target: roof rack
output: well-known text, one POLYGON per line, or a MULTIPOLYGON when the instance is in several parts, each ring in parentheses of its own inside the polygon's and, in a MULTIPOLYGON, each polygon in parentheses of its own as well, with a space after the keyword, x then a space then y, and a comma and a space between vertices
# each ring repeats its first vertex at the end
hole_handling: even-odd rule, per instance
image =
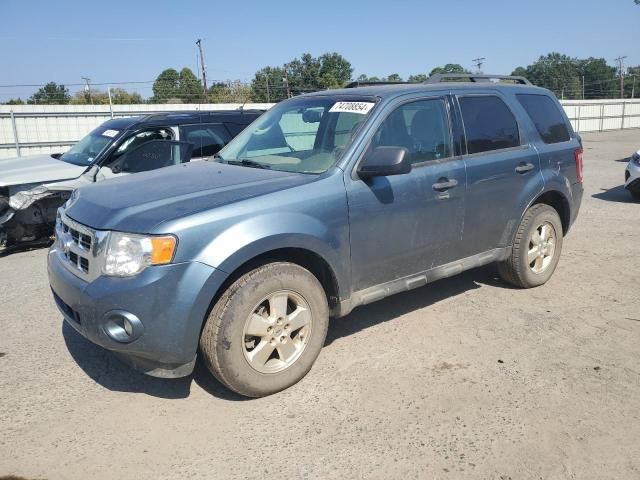
POLYGON ((397 81, 355 81, 347 84, 345 88, 355 88, 365 86, 391 85, 409 84, 411 82, 397 81))
POLYGON ((521 85, 531 85, 530 81, 524 77, 520 76, 484 74, 453 74, 444 73, 440 74, 434 74, 423 83, 428 84, 440 83, 444 82, 448 79, 465 79, 471 82, 491 82, 495 80, 508 80, 521 85))

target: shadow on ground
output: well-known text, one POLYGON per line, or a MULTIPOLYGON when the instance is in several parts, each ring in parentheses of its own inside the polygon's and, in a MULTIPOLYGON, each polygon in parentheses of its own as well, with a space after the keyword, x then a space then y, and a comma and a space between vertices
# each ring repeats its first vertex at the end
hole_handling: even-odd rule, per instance
MULTIPOLYGON (((121 362, 110 352, 88 341, 63 321, 62 334, 69 352, 80 368, 97 383, 111 391, 139 393, 166 399, 179 399, 189 397, 193 381, 210 394, 223 400, 240 401, 248 399, 232 392, 217 381, 208 371, 202 361, 198 360, 193 375, 178 379, 163 379, 151 377, 138 372, 121 362)), ((443 300, 486 285, 499 286, 505 288, 512 288, 497 277, 494 267, 490 266, 469 271, 451 278, 442 280, 418 289, 395 295, 386 299, 359 308, 344 318, 333 320, 330 324, 325 345, 329 345, 337 339, 349 336, 375 325, 394 320, 407 313, 433 305, 443 300)))
POLYGON ((592 197, 601 200, 620 203, 639 203, 633 199, 630 193, 625 189, 623 185, 621 185, 608 189, 601 189, 600 193, 593 194, 592 197))

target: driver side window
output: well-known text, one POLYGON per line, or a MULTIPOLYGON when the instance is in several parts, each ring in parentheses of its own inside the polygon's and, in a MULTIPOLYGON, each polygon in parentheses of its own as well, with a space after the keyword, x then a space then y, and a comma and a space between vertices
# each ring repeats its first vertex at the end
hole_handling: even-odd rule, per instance
POLYGON ((452 149, 448 116, 445 103, 442 99, 430 99, 408 103, 400 106, 387 117, 374 136, 371 148, 386 146, 403 147, 408 150, 408 156, 412 164, 418 164, 423 162, 442 159, 452 156, 452 149))
POLYGON ((155 140, 173 140, 173 132, 170 128, 164 127, 141 131, 125 139, 114 153, 112 156, 111 163, 119 158, 127 152, 132 150, 145 143, 155 140))

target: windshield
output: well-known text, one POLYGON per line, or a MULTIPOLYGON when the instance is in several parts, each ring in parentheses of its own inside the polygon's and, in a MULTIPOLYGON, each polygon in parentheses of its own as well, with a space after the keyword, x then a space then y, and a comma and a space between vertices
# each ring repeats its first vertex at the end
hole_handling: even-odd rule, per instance
POLYGON ((220 151, 218 162, 236 164, 249 167, 315 174, 323 173, 335 165, 375 105, 375 98, 369 97, 337 96, 333 95, 291 99, 277 105, 260 117, 220 151))
POLYGON ((92 164, 98 156, 104 150, 119 137, 121 133, 119 130, 109 129, 102 127, 98 127, 83 138, 69 150, 60 156, 59 159, 65 162, 81 166, 88 166, 92 164))

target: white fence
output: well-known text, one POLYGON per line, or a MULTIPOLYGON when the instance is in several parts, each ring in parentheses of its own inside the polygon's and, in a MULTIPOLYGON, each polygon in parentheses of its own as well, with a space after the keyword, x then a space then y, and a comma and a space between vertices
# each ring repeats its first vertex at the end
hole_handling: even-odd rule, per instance
MULTIPOLYGON (((64 151, 98 125, 113 117, 123 117, 160 112, 182 110, 229 110, 243 108, 269 108, 273 104, 168 104, 164 105, 150 104, 140 105, 113 105, 113 112, 108 105, 0 105, 0 158, 20 156, 42 153, 54 153, 64 151)), ((575 130, 581 132, 611 130, 625 128, 640 128, 640 99, 630 100, 571 100, 561 101, 575 130)))

